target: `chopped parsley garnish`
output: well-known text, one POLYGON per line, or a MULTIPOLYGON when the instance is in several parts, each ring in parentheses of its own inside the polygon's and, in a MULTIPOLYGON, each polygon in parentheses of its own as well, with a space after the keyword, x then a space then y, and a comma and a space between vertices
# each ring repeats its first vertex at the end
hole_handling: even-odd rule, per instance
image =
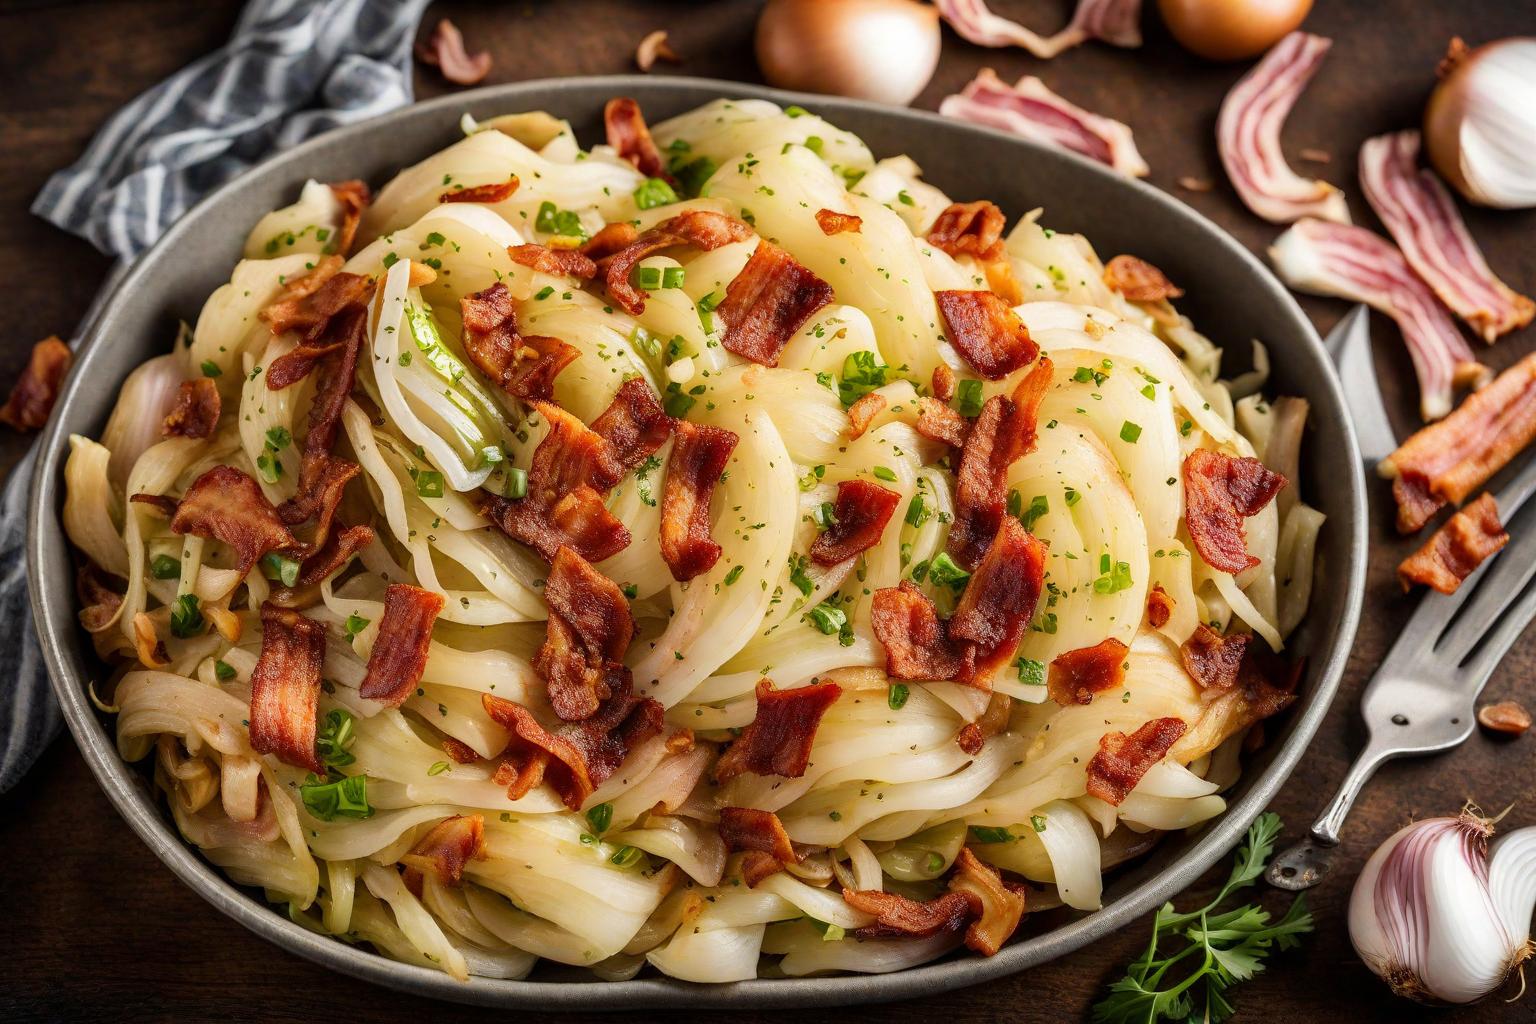
POLYGON ((969 579, 970 573, 954 562, 950 555, 946 552, 940 552, 928 565, 928 575, 932 582, 938 585, 955 586, 964 582, 969 579))
POLYGON ((1120 435, 1121 440, 1133 444, 1137 442, 1142 432, 1142 427, 1138 424, 1127 420, 1123 424, 1120 431, 1120 435))
POLYGON ((578 237, 584 240, 588 237, 582 226, 578 215, 574 211, 560 210, 553 202, 543 201, 536 214, 535 226, 538 231, 561 236, 578 237))
POLYGON ((679 197, 668 182, 661 178, 648 178, 634 190, 633 196, 637 206, 643 210, 678 202, 679 197))
POLYGON ((173 635, 179 638, 187 638, 197 635, 203 630, 204 620, 199 608, 199 599, 195 594, 187 593, 179 596, 173 605, 170 616, 170 627, 173 635))
POLYGON ((441 498, 444 493, 444 486, 442 474, 433 470, 422 470, 417 473, 415 480, 415 485, 418 495, 425 498, 441 498))
POLYGON ((350 614, 346 620, 344 626, 345 635, 350 639, 356 636, 369 625, 371 620, 355 614, 350 614))
POLYGON ((1017 667, 1018 681, 1024 685, 1038 686, 1046 685, 1046 676, 1047 668, 1046 663, 1038 660, 1020 657, 1016 663, 1017 667))
POLYGON ((791 560, 789 581, 806 597, 810 597, 814 590, 814 583, 804 571, 807 564, 806 556, 794 555, 791 560))
POLYGON ((878 479, 889 482, 893 482, 898 478, 893 470, 886 466, 878 465, 872 468, 873 475, 878 479))
POLYGON ((981 381, 967 379, 958 381, 956 394, 957 404, 957 410, 963 417, 974 418, 980 414, 983 403, 982 392, 983 386, 981 381))
POLYGON ((367 798, 367 775, 361 775, 342 778, 335 782, 326 782, 310 773, 300 788, 301 799, 310 814, 323 821, 330 821, 339 816, 363 819, 371 817, 374 812, 367 798))
POLYGON ((904 683, 894 683, 889 686, 888 699, 888 705, 891 710, 900 710, 908 701, 910 694, 910 687, 904 683))
POLYGON ((221 659, 215 661, 214 667, 216 678, 221 682, 230 680, 236 677, 237 673, 236 669, 221 659))
POLYGON ((886 384, 888 367, 877 362, 875 353, 868 351, 850 353, 845 359, 838 385, 839 398, 845 408, 849 407, 862 396, 886 384))
POLYGON ((906 511, 905 520, 906 524, 915 528, 921 527, 930 517, 931 513, 927 508, 924 496, 920 493, 914 495, 906 511))
POLYGON ((823 602, 811 609, 807 616, 813 626, 820 632, 826 635, 838 634, 847 624, 847 617, 844 611, 827 602, 823 602))

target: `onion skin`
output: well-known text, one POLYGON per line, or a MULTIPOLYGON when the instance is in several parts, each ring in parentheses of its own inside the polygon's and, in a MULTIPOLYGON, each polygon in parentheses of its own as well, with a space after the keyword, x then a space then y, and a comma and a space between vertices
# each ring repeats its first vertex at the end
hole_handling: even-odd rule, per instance
POLYGON ((936 69, 941 45, 938 9, 910 0, 769 0, 757 24, 756 55, 765 78, 772 86, 801 91, 845 96, 907 106, 925 87, 936 69))
POLYGON ((1263 52, 1299 26, 1310 11, 1313 0, 1159 0, 1159 10, 1171 34, 1188 51, 1214 61, 1234 61, 1253 57, 1263 52))

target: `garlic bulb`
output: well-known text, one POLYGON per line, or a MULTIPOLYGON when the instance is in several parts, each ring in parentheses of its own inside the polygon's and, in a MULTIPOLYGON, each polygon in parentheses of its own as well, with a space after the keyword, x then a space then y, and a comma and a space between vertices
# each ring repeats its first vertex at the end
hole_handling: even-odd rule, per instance
POLYGON ((910 0, 769 0, 759 19, 756 36, 756 54, 766 81, 781 88, 853 97, 900 105, 908 104, 924 89, 937 67, 941 38, 937 8, 910 0))
POLYGON ((1529 937, 1533 907, 1536 903, 1536 827, 1512 832, 1487 851, 1494 823, 1466 809, 1459 816, 1421 820, 1402 829, 1385 842, 1368 861, 1353 890, 1349 908, 1349 930, 1355 949, 1370 969, 1388 983, 1395 993, 1424 1002, 1459 1004, 1474 1002, 1495 991, 1534 950, 1529 937))
POLYGON ((1441 69, 1442 78, 1430 98, 1425 114, 1424 133, 1428 155, 1435 169, 1472 202, 1499 208, 1523 208, 1536 205, 1536 164, 1530 157, 1536 142, 1536 38, 1509 38, 1469 51, 1459 38, 1454 40, 1441 69))

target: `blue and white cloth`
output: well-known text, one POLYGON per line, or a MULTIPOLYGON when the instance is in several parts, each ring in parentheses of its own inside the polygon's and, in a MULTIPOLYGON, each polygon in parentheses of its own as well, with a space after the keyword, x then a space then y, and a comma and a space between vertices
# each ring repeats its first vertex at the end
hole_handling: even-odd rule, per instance
MULTIPOLYGON (((74 165, 53 175, 32 205, 32 212, 119 258, 118 270, 150 246, 172 222, 209 192, 279 150, 337 126, 372 117, 412 101, 411 53, 416 27, 429 0, 249 0, 227 44, 137 97, 109 120, 74 165)), ((33 461, 31 454, 13 470, 0 497, 0 615, 7 626, 0 640, 0 663, 11 669, 11 684, 0 687, 0 793, 14 786, 57 732, 61 721, 31 623, 25 568, 25 509, 33 461)), ((78 329, 83 335, 93 316, 89 313, 78 329)))

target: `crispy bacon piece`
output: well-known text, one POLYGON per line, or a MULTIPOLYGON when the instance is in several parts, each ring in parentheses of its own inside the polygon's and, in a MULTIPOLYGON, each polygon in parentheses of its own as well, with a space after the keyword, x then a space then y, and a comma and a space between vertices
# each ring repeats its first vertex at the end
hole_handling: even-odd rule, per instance
POLYGON ((665 164, 647 126, 638 103, 633 98, 615 97, 605 105, 604 118, 606 141, 620 157, 634 165, 646 177, 662 177, 665 173, 665 164))
POLYGON ((665 411, 656 394, 645 380, 635 376, 622 384, 608 408, 593 421, 591 428, 605 443, 590 474, 590 482, 599 490, 606 490, 615 485, 662 446, 673 430, 673 420, 665 411))
POLYGON ((123 601, 127 583, 108 573, 87 558, 80 566, 76 575, 76 591, 80 608, 79 617, 82 626, 88 631, 94 633, 102 631, 118 619, 118 611, 123 601))
POLYGON ((1154 585, 1149 592, 1147 600, 1147 620, 1154 629, 1162 629, 1170 619, 1175 609, 1175 602, 1160 585, 1154 585))
POLYGON ((510 246, 507 252, 512 261, 543 273, 559 276, 571 276, 591 281, 596 276, 597 268, 593 260, 580 251, 568 249, 553 249, 534 243, 510 246))
POLYGON ((1099 749, 1087 767, 1087 793, 1117 807, 1139 783, 1149 769, 1164 757, 1186 730, 1186 723, 1179 718, 1167 717, 1149 721, 1129 735, 1118 731, 1106 733, 1099 741, 1099 749))
POLYGON ((453 737, 444 736, 441 745, 443 749, 456 764, 471 764, 477 762, 480 758, 478 751, 468 744, 453 737))
POLYGON ((178 504, 171 521, 171 530, 177 534, 191 534, 218 540, 234 550, 241 577, 248 574, 262 556, 274 550, 297 549, 299 545, 265 497, 256 481, 238 469, 222 465, 211 468, 194 481, 178 504))
POLYGON ((1096 694, 1118 687, 1124 680, 1128 647, 1116 638, 1109 637, 1092 647, 1075 649, 1058 655, 1050 664, 1048 686, 1049 698, 1064 707, 1074 704, 1086 705, 1091 704, 1096 694))
POLYGON ((958 352, 979 375, 988 380, 999 380, 1033 361, 1040 353, 1027 328, 1002 298, 991 291, 946 290, 933 293, 949 337, 958 352))
POLYGON ((4 405, 0 407, 0 421, 19 431, 40 430, 46 423, 73 360, 73 353, 65 343, 56 336, 50 336, 34 344, 28 363, 14 385, 4 405))
POLYGON ((928 232, 927 240, 951 256, 971 255, 981 259, 994 259, 1000 256, 1003 248, 1002 233, 1007 220, 1000 208, 990 201, 982 200, 968 203, 953 203, 941 212, 928 232))
POLYGON ((429 37, 415 46, 415 57, 424 64, 437 67, 444 78, 454 84, 467 86, 476 84, 483 80, 491 69, 493 62, 491 54, 483 51, 472 55, 468 53, 460 30, 449 19, 440 19, 429 37))
POLYGON ((355 555, 374 540, 374 531, 365 524, 344 528, 329 535, 323 545, 302 561, 294 590, 302 591, 315 586, 342 569, 355 555))
POLYGON ((843 889, 842 897, 854 909, 876 916, 876 923, 855 930, 854 936, 859 939, 907 937, 930 937, 944 931, 958 931, 980 912, 979 900, 969 892, 953 891, 921 903, 893 892, 843 889))
POLYGON ((1501 525, 1495 500, 1491 494, 1486 493, 1457 512, 1430 537, 1422 547, 1402 561, 1397 572, 1406 592, 1416 583, 1422 583, 1442 593, 1451 594, 1481 563, 1509 543, 1509 535, 1501 525))
POLYGON ((954 518, 947 541, 948 552, 969 569, 980 561, 1002 522, 1006 508, 1006 473, 1014 461, 1035 448, 1038 409, 1052 382, 1053 367, 1049 359, 1042 359, 1019 384, 1012 396, 996 395, 988 399, 964 440, 957 476, 954 518))
POLYGON ((986 956, 995 955, 1020 924, 1025 911, 1026 903, 1023 887, 1010 885, 1003 881, 998 870, 980 861, 969 848, 962 847, 955 863, 956 869, 949 882, 950 892, 968 894, 980 907, 979 916, 967 927, 966 946, 986 956))
POLYGON ((1151 263, 1134 256, 1122 254, 1112 258, 1104 268, 1103 277, 1106 286, 1121 293, 1127 300, 1134 302, 1157 302, 1182 296, 1184 291, 1172 283, 1162 271, 1151 263))
POLYGON ((946 363, 939 363, 933 370, 931 382, 931 388, 934 398, 940 403, 947 403, 953 399, 956 387, 956 379, 953 371, 946 363))
POLYGON ((1536 438, 1536 355, 1529 355, 1503 372, 1487 386, 1475 392, 1440 422, 1424 427, 1409 438, 1377 467, 1382 475, 1393 479, 1393 494, 1398 506, 1397 527, 1403 534, 1419 531, 1444 504, 1462 502, 1536 438))
POLYGON ((949 635, 944 621, 940 620, 933 602, 908 580, 902 580, 898 587, 878 589, 872 597, 871 624, 886 653, 886 673, 894 678, 908 680, 948 680, 971 675, 974 667, 974 648, 967 644, 954 642, 949 635))
POLYGON ((361 472, 361 466, 348 460, 334 456, 323 450, 309 450, 308 445, 301 464, 295 496, 278 507, 276 511, 283 523, 291 528, 312 520, 314 525, 309 546, 312 550, 322 548, 327 542, 335 514, 343 497, 346 485, 361 472))
POLYGON ((527 499, 511 500, 494 495, 482 495, 477 511, 509 536, 531 547, 547 560, 552 560, 560 545, 569 546, 588 561, 598 562, 613 556, 628 546, 631 536, 624 524, 609 512, 601 495, 589 485, 580 484, 546 506, 527 499))
MULTIPOLYGON (((376 284, 368 277, 338 270, 341 257, 326 257, 310 274, 289 282, 285 287, 284 297, 263 309, 258 315, 275 335, 291 331, 300 332, 308 342, 319 333, 315 331, 349 306, 367 303, 376 284)), ((306 352, 306 346, 302 346, 268 366, 268 388, 276 391, 302 378, 320 353, 306 352), (278 373, 279 383, 273 383, 273 373, 278 373), (278 371, 279 364, 293 368, 278 371)))
POLYGON ((747 240, 754 234, 752 228, 744 222, 727 214, 705 209, 694 209, 685 211, 659 224, 659 228, 683 238, 686 243, 703 251, 712 251, 726 245, 747 240))
POLYGON ((360 697, 381 701, 390 707, 398 707, 414 691, 421 679, 427 663, 433 625, 445 602, 442 595, 407 584, 391 583, 386 590, 384 609, 370 655, 365 677, 359 687, 360 697))
POLYGON ((325 251, 345 257, 349 254, 364 212, 372 200, 372 193, 366 182, 358 179, 330 183, 328 187, 341 208, 341 218, 335 229, 335 234, 325 251))
POLYGON ((967 425, 965 419, 956 411, 935 398, 925 396, 918 399, 919 415, 916 426, 918 434, 959 449, 964 445, 967 425))
POLYGON ((539 336, 522 337, 518 332, 512 296, 504 283, 498 282, 484 290, 464 296, 461 300, 464 349, 471 363, 510 395, 526 400, 548 400, 552 394, 555 377, 579 357, 579 350, 556 338, 539 336))
POLYGON ((251 747, 257 752, 274 754, 286 763, 323 775, 327 771, 315 747, 317 705, 325 650, 326 625, 268 602, 260 608, 263 631, 260 655, 252 672, 249 726, 251 747))
POLYGON ((815 218, 824 235, 831 236, 846 232, 861 233, 862 218, 856 215, 840 213, 823 207, 816 212, 815 218))
POLYGON ((614 679, 624 671, 621 661, 633 637, 634 625, 626 598, 618 586, 568 547, 557 550, 544 591, 549 610, 546 639, 535 660, 535 669, 546 680, 551 707, 562 720, 571 721, 590 717, 613 692, 614 679))
POLYGON ((938 0, 936 5, 942 17, 965 39, 978 45, 990 47, 1020 46, 1039 59, 1048 59, 1093 38, 1116 46, 1130 48, 1140 47, 1142 41, 1139 24, 1141 0, 1079 0, 1073 17, 1069 24, 1051 36, 1044 37, 1021 25, 991 12, 982 0, 938 0))
POLYGON ((221 402, 217 387, 211 378, 204 377, 181 382, 175 403, 162 424, 162 435, 192 438, 206 438, 214 431, 221 412, 221 402))
POLYGON ((599 262, 622 251, 637 240, 640 233, 638 228, 626 221, 607 223, 582 246, 579 251, 595 262, 599 262))
POLYGON ((578 721, 591 716, 621 681, 626 670, 621 664, 590 656, 568 620, 551 610, 546 627, 546 637, 534 660, 534 669, 545 682, 550 705, 558 717, 566 721, 578 721))
POLYGON ((661 552, 675 580, 685 582, 709 570, 718 560, 722 548, 711 537, 710 504, 716 484, 727 465, 739 437, 733 432, 720 428, 678 420, 675 428, 676 436, 664 487, 660 532, 661 552))
POLYGON ((520 794, 509 788, 509 796, 514 800, 546 778, 570 809, 577 812, 593 791, 611 776, 634 746, 661 732, 664 722, 662 705, 650 698, 636 698, 627 677, 592 717, 560 726, 553 733, 546 731, 525 707, 485 693, 481 700, 489 718, 513 732, 513 750, 524 759, 522 768, 511 770, 512 786, 522 789, 520 794), (535 772, 539 778, 527 781, 535 772))
POLYGON ((770 811, 741 807, 725 807, 720 810, 719 834, 731 852, 752 851, 765 853, 784 863, 798 861, 793 845, 778 816, 770 811))
POLYGON ((633 270, 642 260, 665 249, 683 245, 690 245, 703 251, 710 251, 751 237, 751 228, 733 217, 710 210, 690 210, 664 221, 643 233, 638 233, 630 225, 608 224, 582 250, 597 262, 608 292, 620 306, 633 315, 643 313, 647 292, 632 281, 633 270))
POLYGON ((839 483, 834 508, 835 522, 813 540, 810 550, 810 557, 819 565, 834 565, 859 554, 878 543, 883 531, 900 501, 899 493, 865 480, 850 480, 839 483))
POLYGON ((870 392, 857 399, 848 410, 850 439, 856 439, 862 435, 876 416, 889 404, 884 396, 876 392, 870 392))
POLYGON ((720 342, 727 350, 765 366, 776 366, 782 349, 815 313, 833 300, 833 289, 782 249, 763 239, 736 278, 727 287, 726 296, 716 310, 726 329, 720 342))
POLYGON ((1226 691, 1236 685, 1247 648, 1252 637, 1245 634, 1222 635, 1202 622, 1180 648, 1180 656, 1185 669, 1200 686, 1203 692, 1226 691))
POLYGON ((471 860, 484 858, 483 819, 480 814, 448 816, 429 831, 405 854, 400 857, 400 863, 424 873, 432 872, 443 885, 458 886, 462 884, 464 869, 471 860))
POLYGON ((519 189, 520 181, 516 176, 512 176, 508 181, 487 183, 469 187, 456 188, 439 194, 439 203, 462 203, 495 204, 509 199, 519 189))
POLYGON ((1027 532, 1018 520, 1010 516, 1005 517, 991 545, 975 570, 946 627, 951 640, 968 642, 975 645, 973 674, 958 676, 959 681, 989 689, 992 675, 1011 660, 1032 619, 1042 590, 1046 552, 1045 545, 1027 532))
POLYGON ((1246 551, 1242 519, 1257 515, 1287 483, 1284 477, 1267 469, 1259 460, 1251 457, 1235 458, 1208 449, 1196 449, 1187 456, 1182 467, 1186 501, 1186 523, 1195 548, 1208 565, 1224 572, 1237 573, 1260 562, 1246 551))
POLYGON ((744 772, 797 778, 803 775, 809 763, 809 756, 820 721, 841 694, 841 686, 829 681, 778 691, 766 677, 756 687, 757 710, 753 720, 720 756, 715 769, 716 779, 722 782, 744 772))

